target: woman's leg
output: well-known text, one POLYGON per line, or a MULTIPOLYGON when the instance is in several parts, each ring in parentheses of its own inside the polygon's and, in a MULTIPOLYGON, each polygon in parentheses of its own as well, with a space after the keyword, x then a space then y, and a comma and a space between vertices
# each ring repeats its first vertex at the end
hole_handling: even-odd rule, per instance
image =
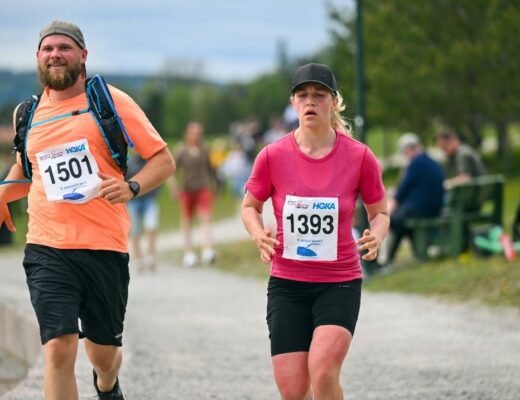
POLYGON ((283 400, 311 400, 310 379, 308 367, 308 352, 293 352, 289 353, 279 354, 272 357, 273 371, 276 384, 283 400))
POLYGON ((352 338, 351 333, 343 327, 334 325, 322 325, 315 329, 309 353, 308 368, 314 394, 316 400, 343 400, 343 391, 340 382, 340 373, 342 365, 348 351, 352 338))

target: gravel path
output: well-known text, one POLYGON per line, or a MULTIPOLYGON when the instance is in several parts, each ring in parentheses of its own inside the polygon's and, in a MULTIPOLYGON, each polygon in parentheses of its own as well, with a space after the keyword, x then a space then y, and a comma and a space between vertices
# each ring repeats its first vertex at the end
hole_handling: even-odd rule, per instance
MULTIPOLYGON (((183 269, 169 262, 163 262, 155 274, 133 274, 125 332, 125 359, 121 374, 121 383, 128 400, 137 399, 238 399, 270 400, 278 398, 271 371, 265 314, 266 282, 230 275, 208 268, 183 269)), ((513 309, 495 309, 469 304, 452 304, 419 297, 393 294, 374 294, 364 291, 361 314, 355 338, 343 370, 343 380, 347 399, 372 400, 444 399, 499 400, 520 400, 520 317, 513 309)), ((2 256, 1 266, 0 297, 16 303, 24 313, 30 306, 27 293, 19 294, 25 286, 20 256, 2 256), (4 290, 5 282, 9 283, 10 290, 4 290)), ((0 397, 1 400, 30 400, 42 398, 42 363, 41 356, 27 378, 14 390, 0 397)), ((92 399, 94 395, 89 366, 81 349, 77 369, 77 374, 81 399, 92 399)), ((240 228, 235 224, 227 223, 231 231, 238 232, 240 228)), ((160 246, 172 247, 171 237, 160 246)), ((216 237, 226 236, 217 232, 216 237)))

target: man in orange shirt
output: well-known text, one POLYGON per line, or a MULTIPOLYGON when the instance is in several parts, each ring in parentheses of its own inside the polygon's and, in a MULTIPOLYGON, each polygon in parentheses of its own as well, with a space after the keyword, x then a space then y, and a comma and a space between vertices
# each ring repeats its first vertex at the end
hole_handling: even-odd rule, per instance
MULTIPOLYGON (((32 166, 32 182, 0 186, 0 224, 4 222, 11 231, 15 230, 6 203, 28 196, 29 220, 24 265, 32 302, 38 319, 45 358, 44 389, 46 400, 78 400, 74 369, 79 337, 83 338, 87 354, 93 366, 94 385, 100 399, 123 400, 118 376, 122 360, 122 333, 127 301, 129 280, 127 239, 130 226, 126 203, 136 196, 156 188, 174 172, 175 164, 166 144, 134 101, 119 89, 109 87, 116 109, 135 145, 134 150, 148 161, 143 169, 129 180, 125 182, 122 172, 115 163, 91 114, 73 112, 88 109, 85 91, 85 67, 87 51, 82 33, 76 25, 62 21, 55 21, 42 29, 37 54, 38 71, 44 90, 27 134, 26 151, 32 166), (79 188, 81 196, 63 196, 79 188), (81 321, 81 330, 78 325, 78 317, 81 321)), ((19 180, 25 178, 19 156, 18 162, 12 168, 5 180, 19 180)))

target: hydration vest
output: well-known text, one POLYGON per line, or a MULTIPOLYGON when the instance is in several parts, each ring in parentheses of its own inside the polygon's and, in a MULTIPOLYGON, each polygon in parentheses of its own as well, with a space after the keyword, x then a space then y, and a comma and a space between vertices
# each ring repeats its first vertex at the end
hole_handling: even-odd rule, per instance
POLYGON ((26 146, 29 133, 31 128, 43 123, 68 117, 72 117, 89 112, 94 118, 98 126, 112 157, 124 175, 127 170, 127 154, 128 146, 135 147, 117 112, 106 81, 97 74, 86 80, 87 109, 73 111, 69 113, 58 115, 49 120, 44 121, 32 125, 33 116, 41 97, 34 95, 29 99, 21 103, 16 111, 14 149, 21 154, 22 168, 26 180, 12 181, 2 181, 0 184, 5 183, 30 182, 32 177, 32 165, 28 158, 26 146))

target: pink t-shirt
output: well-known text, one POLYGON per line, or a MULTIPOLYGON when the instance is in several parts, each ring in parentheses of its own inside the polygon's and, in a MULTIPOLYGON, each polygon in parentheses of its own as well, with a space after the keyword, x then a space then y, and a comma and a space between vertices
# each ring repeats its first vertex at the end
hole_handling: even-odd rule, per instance
POLYGON ((362 278, 360 259, 352 234, 352 225, 355 212, 355 204, 359 193, 365 205, 375 203, 383 199, 385 195, 380 164, 370 149, 365 145, 346 135, 338 133, 333 150, 323 158, 315 159, 306 156, 299 148, 294 139, 294 133, 290 133, 275 142, 266 146, 258 155, 255 161, 252 173, 246 185, 248 192, 259 201, 265 201, 271 196, 277 224, 277 238, 280 243, 273 258, 271 270, 271 276, 299 281, 316 282, 339 282, 362 278), (318 240, 308 240, 309 246, 300 245, 297 252, 299 259, 284 257, 284 207, 286 207, 285 220, 286 226, 292 226, 303 221, 297 228, 306 233, 316 228, 318 240), (327 241, 338 244, 326 254, 335 253, 331 262, 313 259, 315 255, 312 245, 321 241, 321 245, 327 241), (335 220, 326 213, 314 217, 313 212, 321 212, 328 208, 336 212, 335 220), (331 200, 317 201, 305 203, 308 198, 326 198, 331 200), (332 232, 333 224, 337 231, 336 236, 323 234, 332 232), (300 216, 298 208, 305 208, 306 216, 300 216), (295 212, 294 216, 286 212, 291 206, 295 212))

